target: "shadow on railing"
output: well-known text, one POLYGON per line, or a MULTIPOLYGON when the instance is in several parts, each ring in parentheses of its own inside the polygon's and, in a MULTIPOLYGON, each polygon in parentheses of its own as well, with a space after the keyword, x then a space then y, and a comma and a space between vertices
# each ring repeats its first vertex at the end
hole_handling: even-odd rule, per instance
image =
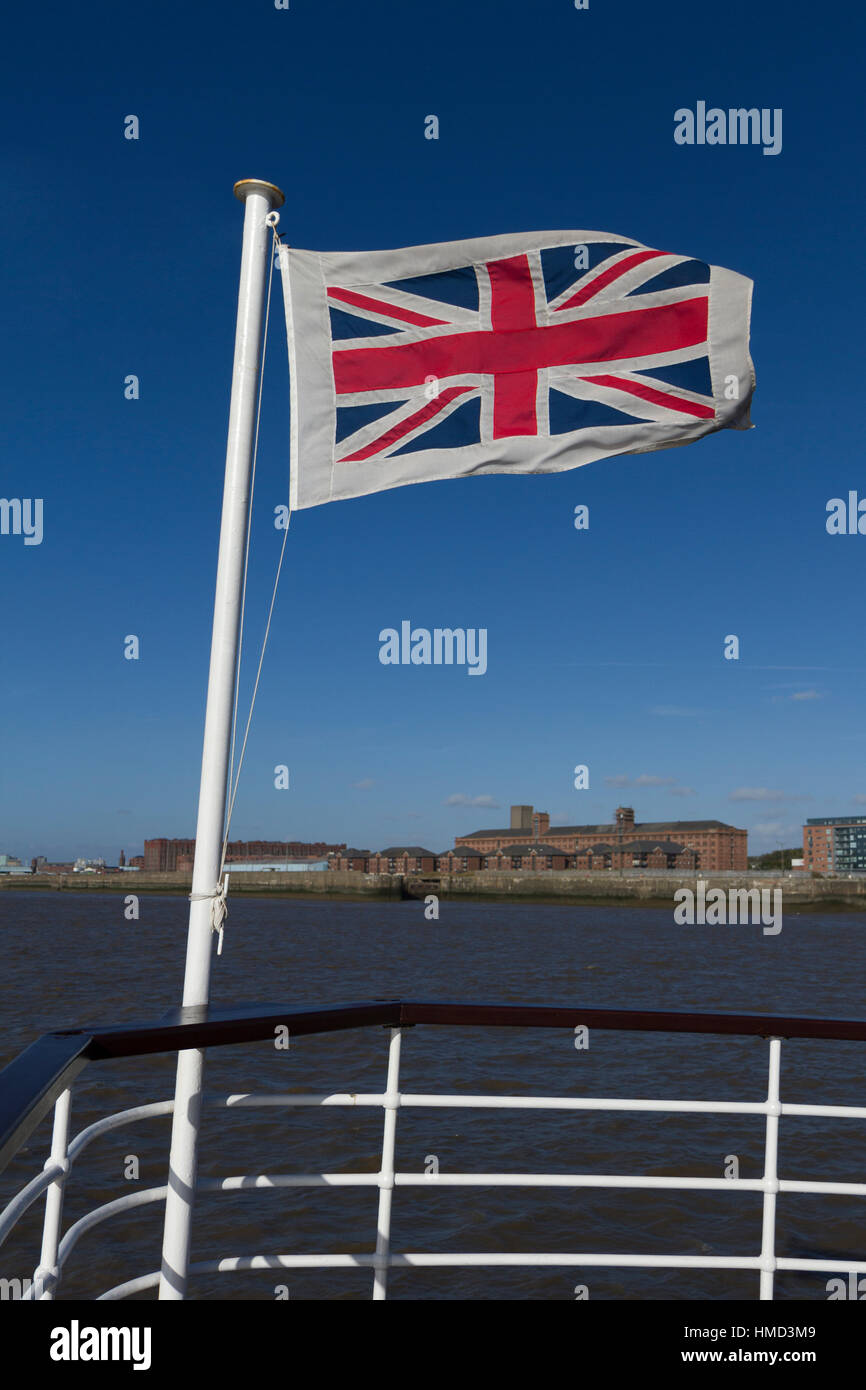
MULTIPOLYGON (((93 1139, 125 1124, 173 1113, 173 1100, 132 1108, 100 1119, 69 1141, 71 1084, 87 1065, 109 1059, 270 1039, 280 1027, 296 1037, 380 1025, 390 1029, 387 1077, 384 1092, 206 1096, 206 1104, 227 1108, 319 1106, 382 1107, 384 1120, 381 1166, 377 1173, 252 1174, 198 1180, 197 1191, 237 1191, 269 1188, 376 1187, 379 1193, 376 1248, 368 1254, 290 1254, 237 1256, 192 1264, 191 1272, 300 1268, 372 1268, 374 1300, 385 1299, 390 1267, 519 1266, 587 1266, 755 1270, 759 1275, 759 1298, 772 1300, 775 1270, 866 1273, 866 1260, 793 1259, 776 1256, 776 1196, 780 1192, 866 1196, 866 1183, 784 1180, 777 1173, 779 1119, 782 1115, 866 1119, 866 1107, 782 1103, 779 1089, 781 1040, 795 1038, 866 1042, 866 1021, 727 1014, 658 1012, 513 1005, 387 1000, 303 1010, 267 1005, 177 1010, 159 1020, 115 1027, 60 1031, 43 1036, 0 1072, 0 1172, 8 1164, 54 1105, 54 1122, 50 1155, 42 1172, 18 1192, 0 1215, 0 1244, 43 1191, 46 1195, 41 1255, 27 1299, 53 1299, 65 1262, 83 1233, 124 1210, 165 1200, 166 1186, 135 1192, 91 1210, 60 1236, 64 1190, 72 1166, 93 1139), (760 1250, 752 1256, 722 1256, 574 1253, 393 1253, 390 1246, 392 1196, 395 1187, 430 1187, 428 1174, 394 1171, 397 1112, 407 1107, 618 1111, 759 1115, 766 1117, 763 1177, 751 1179, 543 1173, 438 1173, 435 1187, 475 1187, 718 1190, 763 1193, 760 1250), (586 1028, 637 1032, 733 1035, 769 1039, 767 1100, 749 1102, 545 1096, 412 1094, 399 1091, 402 1031, 419 1024, 457 1027, 586 1028)), ((159 1271, 131 1279, 99 1296, 115 1300, 152 1287, 159 1282, 159 1271)))

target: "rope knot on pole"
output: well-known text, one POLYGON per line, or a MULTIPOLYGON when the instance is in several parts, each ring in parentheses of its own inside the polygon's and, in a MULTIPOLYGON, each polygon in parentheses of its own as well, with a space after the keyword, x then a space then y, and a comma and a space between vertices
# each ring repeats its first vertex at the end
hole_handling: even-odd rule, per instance
POLYGON ((217 950, 218 955, 222 954, 224 926, 227 916, 227 894, 230 875, 226 874, 221 883, 210 893, 189 893, 189 900, 193 902, 210 900, 212 904, 211 915, 212 931, 218 933, 219 940, 217 950))

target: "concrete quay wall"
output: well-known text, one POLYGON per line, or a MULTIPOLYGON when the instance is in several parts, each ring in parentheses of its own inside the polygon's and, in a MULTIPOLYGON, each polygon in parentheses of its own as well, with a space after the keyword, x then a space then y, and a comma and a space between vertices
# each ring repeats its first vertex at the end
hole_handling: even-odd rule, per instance
MULTIPOLYGON (((630 901, 662 905, 671 904, 678 889, 687 888, 694 892, 699 878, 709 889, 781 889, 785 907, 842 903, 856 909, 866 909, 866 877, 813 879, 801 873, 727 873, 700 875, 658 872, 645 874, 635 871, 618 874, 607 872, 582 873, 549 870, 545 871, 483 871, 439 876, 439 890, 442 896, 450 898, 485 896, 509 899, 539 898, 597 902, 630 901)), ((418 896, 418 888, 425 887, 427 892, 437 892, 432 878, 410 880, 410 896, 418 896)))
MULTIPOLYGON (((231 874, 230 869, 229 897, 244 893, 281 896, 310 895, 399 898, 403 896, 401 877, 384 874, 367 874, 350 871, 320 871, 241 873, 231 874)), ((118 872, 104 875, 92 873, 0 875, 0 889, 83 892, 150 893, 187 894, 191 891, 192 873, 118 872)))
MULTIPOLYGON (((404 899, 422 899, 431 893, 446 899, 528 900, 670 906, 678 888, 695 890, 697 879, 694 874, 637 871, 580 873, 567 871, 489 871, 471 873, 415 875, 395 875, 337 871, 235 873, 230 876, 230 895, 251 894, 260 896, 404 899)), ((784 908, 832 906, 866 910, 866 876, 813 879, 803 873, 728 872, 703 876, 707 889, 782 889, 784 908)), ((45 891, 189 894, 191 873, 137 873, 0 875, 0 893, 4 889, 45 891)))

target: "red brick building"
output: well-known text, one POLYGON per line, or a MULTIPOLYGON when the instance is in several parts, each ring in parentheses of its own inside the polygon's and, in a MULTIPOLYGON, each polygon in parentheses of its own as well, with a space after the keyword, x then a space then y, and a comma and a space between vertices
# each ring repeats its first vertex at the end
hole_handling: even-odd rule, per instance
POLYGON ((430 873, 436 870, 438 857, 436 853, 420 846, 391 846, 369 856, 368 863, 368 872, 386 874, 430 873))
POLYGON ((330 869, 337 870, 389 874, 431 873, 436 871, 440 856, 430 850, 420 846, 398 846, 387 847, 379 851, 362 850, 353 848, 345 848, 328 856, 330 869))
POLYGON ((352 847, 347 847, 328 855, 329 863, 328 867, 332 870, 369 872, 369 860, 374 857, 373 852, 367 849, 359 849, 352 847))
MULTIPOLYGON (((226 863, 258 862, 270 859, 307 859, 322 858, 334 852, 340 852, 346 848, 345 844, 313 842, 230 841, 227 846, 226 863)), ((144 869, 153 872, 166 872, 191 869, 195 850, 195 839, 151 839, 144 842, 144 869)))
POLYGON ((823 825, 808 824, 803 827, 803 846, 804 870, 823 873, 832 872, 834 868, 834 833, 835 826, 831 823, 823 825))
POLYGON ((643 869, 692 871, 697 868, 697 851, 680 843, 662 838, 654 839, 650 838, 618 843, 599 843, 576 851, 571 864, 576 870, 610 870, 643 869))
POLYGON ((621 844, 600 842, 571 854, 544 840, 507 845, 495 851, 481 852, 471 846, 464 845, 438 856, 438 871, 450 873, 485 870, 511 871, 516 870, 588 871, 597 870, 648 869, 693 870, 696 866, 696 852, 679 843, 660 839, 626 841, 621 844))
POLYGON ((685 867, 691 851, 695 861, 691 866, 706 871, 747 870, 747 831, 716 820, 637 823, 631 807, 617 807, 614 823, 595 825, 550 826, 548 813, 537 812, 530 806, 512 806, 509 828, 481 830, 456 838, 454 847, 471 849, 482 855, 524 844, 529 838, 527 832, 538 831, 532 838, 541 845, 558 849, 578 858, 586 851, 605 847, 611 857, 607 867, 685 867), (640 862, 655 853, 654 862, 640 862))
POLYGON ((546 844, 542 841, 527 842, 514 844, 483 856, 481 868, 493 870, 499 869, 510 870, 563 870, 572 867, 571 856, 554 846, 546 844))
POLYGON ((438 866, 441 872, 448 873, 479 871, 485 867, 485 856, 469 846, 458 846, 453 850, 449 850, 439 856, 438 861, 438 866))
POLYGON ((161 838, 144 841, 144 869, 149 872, 170 872, 176 870, 178 855, 190 856, 194 853, 195 839, 171 840, 161 838))

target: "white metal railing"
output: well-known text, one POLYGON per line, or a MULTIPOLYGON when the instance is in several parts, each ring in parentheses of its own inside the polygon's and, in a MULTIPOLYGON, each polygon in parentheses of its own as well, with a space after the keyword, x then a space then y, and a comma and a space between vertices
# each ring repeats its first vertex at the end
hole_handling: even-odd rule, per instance
MULTIPOLYGON (((384 1114, 380 1171, 372 1173, 246 1174, 198 1180, 199 1193, 310 1188, 377 1188, 378 1196, 375 1250, 368 1254, 262 1254, 230 1256, 191 1264, 191 1272, 204 1273, 246 1270, 372 1268, 374 1301, 385 1300, 389 1269, 485 1266, 594 1267, 753 1270, 759 1273, 759 1299, 773 1299, 775 1271, 817 1271, 866 1273, 866 1259, 799 1259, 776 1256, 776 1196, 780 1192, 866 1196, 866 1182, 808 1181, 779 1179, 777 1170, 779 1121, 782 1116, 866 1119, 866 1106, 783 1103, 780 1097, 781 1039, 770 1038, 767 1099, 758 1102, 400 1093, 401 1027, 391 1028, 385 1092, 292 1093, 207 1095, 204 1103, 226 1109, 313 1107, 379 1107, 384 1114), (667 1254, 398 1252, 391 1250, 391 1220, 394 1188, 585 1188, 717 1191, 763 1194, 760 1250, 740 1257, 667 1254), (765 1116, 764 1171, 760 1178, 652 1177, 625 1174, 466 1172, 436 1174, 394 1171, 398 1111, 412 1107, 553 1111, 614 1111, 756 1115, 765 1116)), ((79 1239, 104 1221, 133 1208, 166 1201, 166 1185, 133 1192, 91 1210, 60 1236, 64 1189, 74 1162, 94 1139, 125 1124, 173 1113, 173 1100, 140 1106, 101 1118, 68 1142, 70 1091, 66 1089, 56 1101, 51 1151, 43 1172, 23 1188, 0 1215, 0 1245, 31 1204, 46 1192, 40 1260, 25 1299, 53 1299, 64 1267, 79 1239)), ((113 1301, 157 1285, 158 1270, 121 1283, 98 1296, 113 1301)))

